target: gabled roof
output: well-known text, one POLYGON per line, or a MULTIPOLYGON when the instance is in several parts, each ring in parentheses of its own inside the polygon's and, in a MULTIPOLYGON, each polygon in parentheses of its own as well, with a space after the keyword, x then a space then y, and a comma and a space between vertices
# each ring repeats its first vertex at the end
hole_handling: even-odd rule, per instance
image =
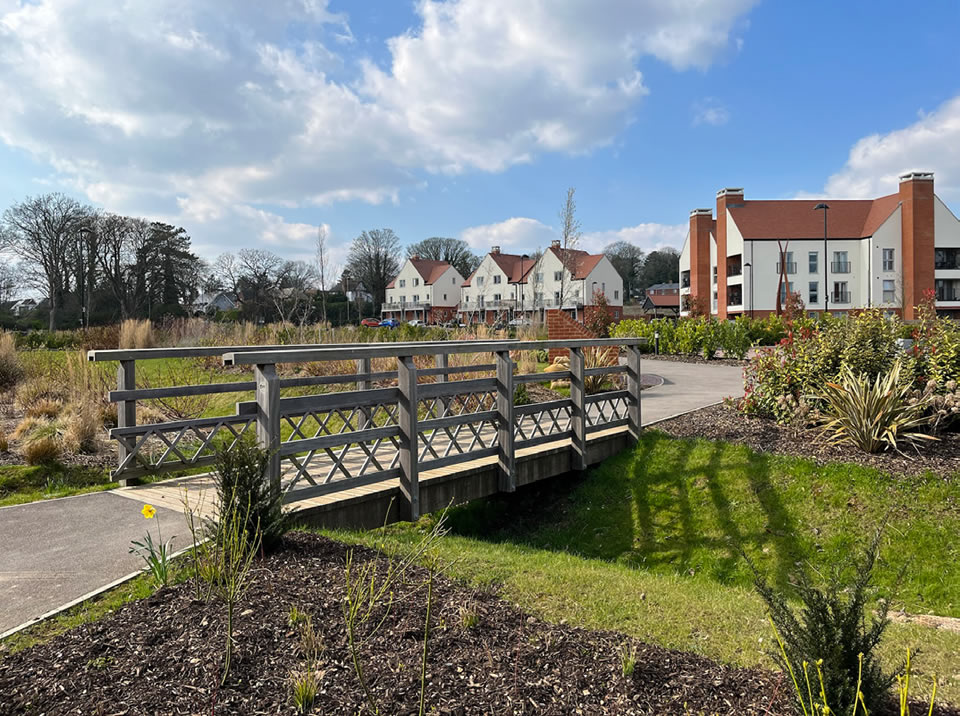
MULTIPOLYGON (((767 239, 823 239, 823 213, 813 209, 821 200, 754 200, 727 207, 744 239, 752 240, 767 239)), ((827 232, 830 239, 857 239, 872 236, 880 226, 895 210, 899 204, 899 194, 894 194, 871 200, 828 200, 827 232)))
POLYGON ((574 280, 578 280, 585 279, 596 266, 604 257, 604 254, 589 254, 584 251, 573 249, 565 249, 551 246, 549 250, 555 254, 571 271, 574 280), (564 256, 570 257, 569 263, 564 260, 564 256))
MULTIPOLYGON (((507 283, 526 283, 527 278, 535 266, 537 262, 534 257, 528 256, 525 258, 521 255, 498 253, 489 253, 488 255, 497 265, 507 278, 507 283)), ((477 275, 475 270, 464 282, 462 286, 469 287, 472 283, 472 279, 477 275)))
MULTIPOLYGON (((447 269, 451 266, 448 262, 442 261, 409 258, 408 260, 422 277, 425 285, 431 285, 437 281, 447 269)), ((395 288, 396 276, 387 286, 387 288, 395 288)))
POLYGON ((675 283, 660 283, 649 286, 646 290, 649 291, 656 290, 675 289, 679 289, 679 283, 673 282, 675 283))
POLYGON ((679 309, 680 303, 680 297, 676 295, 649 294, 648 293, 645 298, 643 305, 644 308, 674 308, 679 309))

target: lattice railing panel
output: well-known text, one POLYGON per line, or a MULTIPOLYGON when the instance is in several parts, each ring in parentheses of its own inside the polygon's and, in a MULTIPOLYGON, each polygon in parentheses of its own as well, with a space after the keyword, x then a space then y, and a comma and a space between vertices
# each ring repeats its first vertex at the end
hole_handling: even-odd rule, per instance
POLYGON ((470 392, 441 397, 433 397, 419 401, 418 420, 426 420, 454 416, 458 416, 487 411, 495 409, 496 405, 496 391, 482 391, 480 392, 470 392))
POLYGON ((586 425, 599 427, 628 419, 629 414, 627 398, 623 395, 606 399, 598 399, 586 405, 586 425))
POLYGON ((319 411, 306 411, 301 414, 282 414, 282 423, 289 432, 283 440, 284 444, 322 436, 339 435, 375 427, 398 426, 398 407, 396 403, 385 403, 367 406, 348 408, 341 408, 319 411))
POLYGON ((418 432, 418 461, 425 462, 449 458, 459 455, 467 455, 472 452, 490 450, 498 445, 498 433, 496 420, 491 418, 428 430, 418 432))
POLYGON ((400 456, 398 436, 389 435, 335 446, 313 449, 299 455, 288 455, 285 459, 290 467, 286 489, 292 490, 302 479, 311 485, 328 484, 335 481, 352 479, 399 469, 400 456))
POLYGON ((545 405, 543 409, 533 412, 515 416, 514 437, 517 442, 547 437, 556 434, 566 434, 571 428, 572 406, 568 404, 563 406, 549 407, 545 405))

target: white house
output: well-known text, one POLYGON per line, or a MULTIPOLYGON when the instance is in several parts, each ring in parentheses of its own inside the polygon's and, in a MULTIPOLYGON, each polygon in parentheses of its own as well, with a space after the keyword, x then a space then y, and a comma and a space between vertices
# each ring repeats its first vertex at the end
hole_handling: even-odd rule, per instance
POLYGON ((428 323, 441 323, 455 317, 460 297, 460 288, 464 279, 455 268, 447 262, 421 259, 417 256, 412 256, 406 260, 398 273, 387 286, 386 299, 381 309, 382 318, 394 318, 404 321, 418 319, 428 323))
POLYGON ((934 296, 938 313, 960 317, 960 222, 934 192, 933 174, 915 171, 900 176, 899 192, 872 200, 745 200, 742 188, 718 191, 716 218, 710 208, 691 211, 689 232, 680 258, 682 316, 696 304, 723 320, 741 314, 760 316, 776 311, 779 295, 781 307, 788 293, 799 293, 808 311, 842 312, 869 307, 885 308, 911 319, 927 293, 934 296))
POLYGON ((460 309, 461 320, 468 322, 480 321, 490 323, 517 315, 542 317, 545 310, 562 309, 576 318, 582 318, 584 307, 594 305, 594 296, 599 293, 605 295, 613 318, 617 320, 622 316, 623 296, 622 278, 606 256, 561 247, 559 241, 555 241, 539 258, 526 255, 504 254, 496 245, 483 259, 475 272, 465 281, 461 290, 460 309))

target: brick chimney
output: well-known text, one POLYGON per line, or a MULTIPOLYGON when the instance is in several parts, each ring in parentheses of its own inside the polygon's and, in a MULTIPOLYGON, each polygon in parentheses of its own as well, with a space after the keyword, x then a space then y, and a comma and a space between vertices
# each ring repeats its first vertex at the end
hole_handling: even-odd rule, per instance
POLYGON ((712 214, 712 209, 696 209, 690 212, 689 236, 690 258, 690 297, 699 297, 709 311, 711 303, 710 235, 713 223, 712 214))
POLYGON ((492 246, 491 249, 490 253, 493 254, 500 254, 500 246, 492 246))
POLYGON ((410 256, 410 259, 414 261, 420 260, 420 258, 419 254, 414 254, 410 256))
POLYGON ((934 248, 935 244, 934 229, 934 176, 932 172, 907 172, 900 176, 899 191, 901 210, 901 241, 903 276, 903 317, 908 320, 916 318, 916 308, 923 298, 924 292, 934 290, 934 248))
POLYGON ((559 249, 561 248, 561 241, 558 239, 552 240, 550 248, 559 249))
POLYGON ((725 188, 717 192, 716 226, 717 256, 717 287, 718 297, 717 304, 717 318, 724 321, 727 317, 727 236, 726 232, 727 226, 727 207, 744 204, 744 188, 725 188))

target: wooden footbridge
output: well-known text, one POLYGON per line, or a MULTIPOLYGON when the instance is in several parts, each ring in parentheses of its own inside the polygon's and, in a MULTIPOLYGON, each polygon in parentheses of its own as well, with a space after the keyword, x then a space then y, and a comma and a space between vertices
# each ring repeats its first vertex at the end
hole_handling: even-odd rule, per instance
MULTIPOLYGON (((118 426, 109 433, 118 445, 118 463, 112 477, 131 485, 148 473, 191 470, 212 465, 217 450, 230 449, 249 433, 271 454, 268 476, 289 507, 306 521, 332 527, 369 527, 418 515, 573 471, 581 471, 628 447, 637 439, 641 423, 639 339, 594 339, 570 341, 465 341, 331 345, 206 347, 90 351, 90 361, 118 361, 118 388, 108 397, 118 405, 118 426), (165 359, 207 359, 221 357, 224 366, 253 370, 253 380, 161 387, 137 388, 137 362, 165 359), (189 400, 219 394, 237 394, 234 414, 138 424, 138 402, 189 400), (560 348, 569 351, 569 368, 560 372, 517 374, 517 365, 524 353, 560 348), (554 380, 569 381, 570 397, 515 405, 516 387, 554 380)), ((131 498, 179 509, 181 500, 213 507, 211 475, 195 474, 117 491, 131 498)))

